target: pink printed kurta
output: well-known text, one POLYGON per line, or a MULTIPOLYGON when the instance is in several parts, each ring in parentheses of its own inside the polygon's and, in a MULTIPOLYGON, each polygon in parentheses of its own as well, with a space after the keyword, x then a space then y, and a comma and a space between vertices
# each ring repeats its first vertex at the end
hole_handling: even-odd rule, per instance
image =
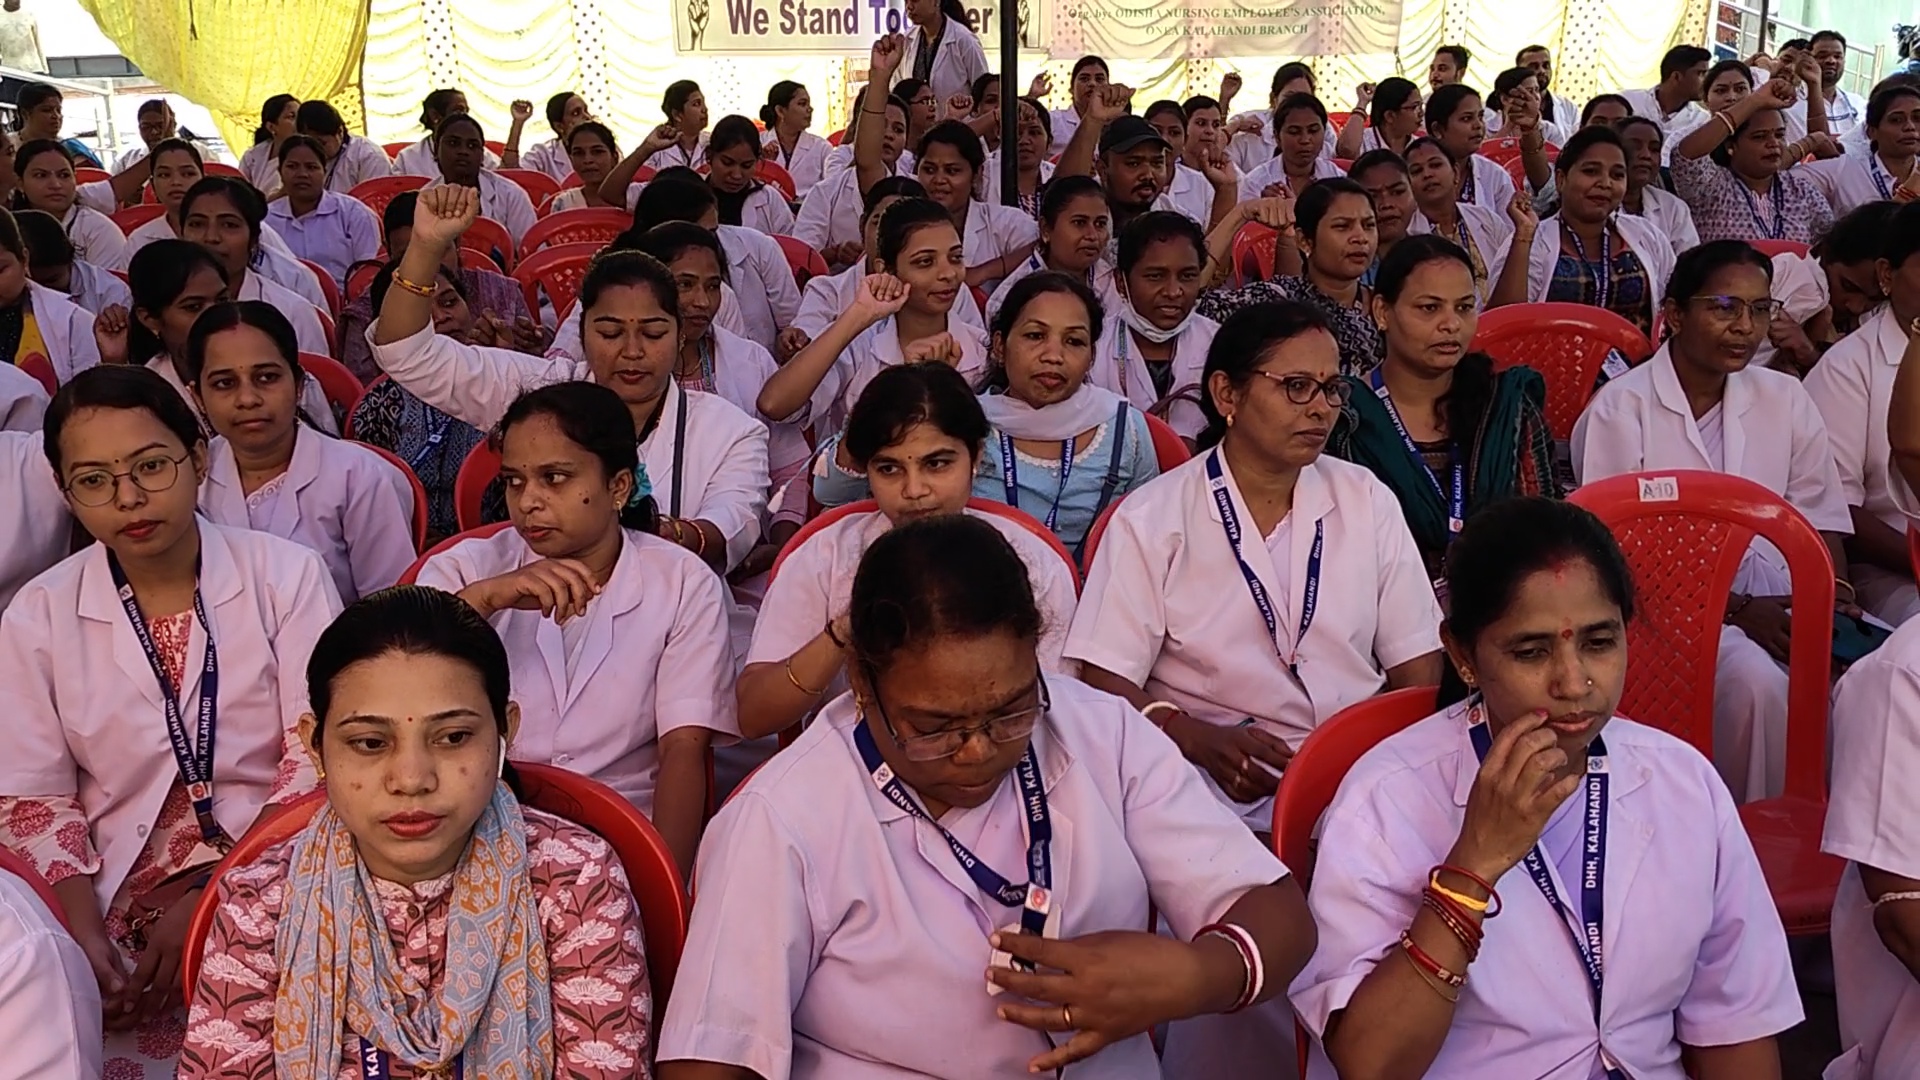
MULTIPOLYGON (((529 872, 538 900, 552 987, 555 1077, 570 1080, 629 1080, 651 1075, 650 992, 639 914, 622 866, 605 841, 575 824, 525 808, 529 872)), ((274 1080, 274 1010, 280 964, 274 953, 276 926, 287 902, 287 881, 295 840, 288 840, 218 882, 219 904, 193 1000, 178 1075, 183 1080, 274 1080)), ((453 882, 452 874, 408 887, 375 878, 374 884, 398 960, 413 978, 437 991, 445 976, 447 917, 453 882)), ((339 1080, 361 1080, 354 1058, 359 1036, 342 1030, 339 1080)), ((394 1080, 414 1080, 419 1074, 396 1061, 394 1080)))

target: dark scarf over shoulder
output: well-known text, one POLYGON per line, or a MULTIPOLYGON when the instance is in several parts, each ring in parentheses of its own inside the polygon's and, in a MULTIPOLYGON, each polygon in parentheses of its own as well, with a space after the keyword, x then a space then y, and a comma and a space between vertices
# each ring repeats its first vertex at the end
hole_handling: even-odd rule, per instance
MULTIPOLYGON (((1494 376, 1490 398, 1475 437, 1465 480, 1467 517, 1483 506, 1512 495, 1542 494, 1557 498, 1563 496, 1553 476, 1553 441, 1544 419, 1545 381, 1536 371, 1516 366, 1494 376)), ((1396 494, 1418 548, 1425 554, 1443 553, 1449 542, 1448 508, 1422 463, 1409 453, 1386 407, 1367 380, 1349 377, 1352 387, 1350 398, 1330 437, 1326 452, 1369 469, 1396 494)))

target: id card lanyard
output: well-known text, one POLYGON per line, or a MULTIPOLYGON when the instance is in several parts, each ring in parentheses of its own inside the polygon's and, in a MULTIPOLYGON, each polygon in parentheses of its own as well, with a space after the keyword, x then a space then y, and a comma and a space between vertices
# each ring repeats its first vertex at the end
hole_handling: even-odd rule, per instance
POLYGON ((1216 448, 1207 455, 1205 468, 1210 490, 1220 514, 1227 539, 1254 603, 1267 627, 1275 648, 1290 674, 1299 682, 1298 659, 1300 650, 1315 615, 1324 544, 1324 521, 1316 521, 1313 544, 1310 551, 1299 627, 1290 652, 1282 646, 1279 621, 1272 598, 1245 558, 1242 547, 1244 536, 1220 462, 1220 450, 1216 448))
POLYGON ((1462 529, 1465 509, 1464 466, 1460 458, 1458 444, 1450 441, 1450 485, 1444 488, 1439 479, 1427 462, 1401 418, 1386 386, 1380 369, 1376 368, 1370 375, 1370 382, 1377 396, 1384 406, 1409 455, 1431 482, 1436 493, 1448 509, 1448 534, 1449 542, 1457 538, 1462 529))

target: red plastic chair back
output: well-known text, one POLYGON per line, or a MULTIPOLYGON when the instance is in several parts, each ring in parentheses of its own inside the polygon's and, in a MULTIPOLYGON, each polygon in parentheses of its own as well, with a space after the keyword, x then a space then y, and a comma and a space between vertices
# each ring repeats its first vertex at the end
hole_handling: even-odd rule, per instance
POLYGON ((428 561, 464 541, 489 538, 510 527, 511 522, 496 522, 464 530, 446 538, 422 552, 402 575, 396 584, 405 585, 416 584, 418 576, 428 561))
MULTIPOLYGON (((342 437, 349 439, 355 439, 355 428, 354 415, 350 412, 341 426, 342 437)), ((391 382, 390 377, 383 373, 366 384, 362 397, 384 383, 391 382)))
POLYGON ((1412 687, 1384 693, 1341 710, 1309 734, 1289 764, 1275 800, 1272 836, 1276 853, 1306 888, 1310 884, 1313 864, 1312 833, 1348 772, 1361 756, 1383 740, 1432 714, 1436 709, 1437 687, 1412 687))
POLYGON ((220 176, 244 179, 244 175, 237 167, 218 161, 207 160, 202 163, 201 169, 204 176, 220 176))
POLYGON ((847 131, 843 128, 832 132, 827 138, 827 142, 832 146, 839 146, 844 138, 847 131))
POLYGON ((872 499, 865 499, 828 509, 805 522, 783 545, 768 573, 768 584, 769 588, 789 555, 812 537, 830 526, 847 517, 857 514, 878 512, 878 503, 872 499))
POLYGON ((16 365, 25 373, 34 377, 50 396, 57 393, 59 384, 56 373, 49 359, 40 353, 32 353, 20 357, 16 365))
POLYGON ((404 459, 383 447, 355 440, 356 444, 376 454, 398 469, 408 482, 413 494, 411 514, 413 541, 417 554, 424 550, 429 527, 429 496, 423 484, 404 459))
POLYGON ((330 355, 339 355, 339 347, 337 326, 333 315, 325 309, 312 308, 322 325, 330 355))
POLYGON ((303 352, 299 356, 302 369, 319 383, 328 401, 338 414, 340 424, 350 415, 366 390, 354 374, 338 361, 326 356, 303 352))
POLYGON ((1680 470, 1618 476, 1586 485, 1569 496, 1605 521, 1619 542, 1633 572, 1640 608, 1628 629, 1629 663, 1620 712, 1686 740, 1711 758, 1713 692, 1723 613, 1743 553, 1754 536, 1764 537, 1785 556, 1792 582, 1785 793, 1783 797, 1748 803, 1740 811, 1785 928, 1790 935, 1826 933, 1844 862, 1818 850, 1825 816, 1826 730, 1835 588, 1831 558, 1822 537, 1804 517, 1772 492, 1739 476, 1703 471, 1680 470))
MULTIPOLYGON (((398 195, 404 192, 418 190, 426 186, 429 181, 426 177, 403 175, 392 175, 369 179, 355 186, 348 194, 373 210, 376 216, 383 216, 387 205, 398 195)), ((396 144, 404 148, 412 143, 396 144)))
POLYGON ((1237 231, 1232 242, 1231 261, 1239 280, 1243 283, 1270 279, 1273 275, 1278 237, 1277 230, 1249 221, 1237 231))
POLYGON ((512 181, 522 188, 537 207, 549 199, 561 189, 558 182, 546 174, 537 170, 518 168, 510 169, 502 168, 494 171, 499 177, 512 181))
POLYGON ((1099 516, 1089 530, 1085 540, 1083 553, 1084 565, 1088 568, 1089 574, 1094 564, 1099 544, 1111 520, 1126 496, 1122 495, 1116 498, 1099 516))
POLYGON ((417 144, 412 141, 397 141, 383 144, 383 150, 390 159, 396 159, 400 153, 417 144))
POLYGON ((643 165, 636 170, 632 183, 644 184, 652 181, 657 174, 657 170, 651 167, 643 165))
POLYGON ((339 318, 343 305, 338 285, 329 272, 317 264, 302 258, 301 264, 309 270, 317 280, 320 290, 327 302, 327 311, 335 320, 339 318))
POLYGON ((549 214, 529 229, 522 239, 520 251, 523 262, 539 249, 551 245, 590 243, 597 247, 604 246, 633 225, 632 215, 622 210, 609 207, 583 207, 549 214))
POLYGON ((777 187, 782 193, 788 203, 798 202, 797 185, 788 170, 776 162, 762 157, 756 164, 754 172, 755 179, 762 183, 777 187))
POLYGON ((1342 174, 1346 174, 1350 173, 1355 159, 1341 158, 1336 157, 1333 160, 1334 165, 1339 169, 1342 174))
MULTIPOLYGON (((514 762, 524 795, 524 804, 578 824, 605 839, 621 861, 640 912, 651 982, 659 1001, 667 1000, 685 943, 690 907, 687 888, 661 836, 646 818, 619 794, 591 779, 550 765, 514 762)), ((265 850, 290 838, 306 827, 325 800, 325 792, 319 790, 262 817, 218 864, 191 921, 181 963, 184 995, 191 1001, 200 963, 217 909, 215 884, 222 875, 256 860, 265 850)))
POLYGON ((491 259, 503 273, 510 274, 515 266, 516 245, 504 225, 489 218, 479 216, 460 238, 460 248, 491 259))
POLYGON ((1920 529, 1910 523, 1907 532, 1910 563, 1916 576, 1916 580, 1920 580, 1920 529))
POLYGON ((346 283, 345 300, 350 303, 366 293, 384 265, 381 260, 369 260, 357 264, 350 269, 346 283))
POLYGON ((121 230, 125 235, 155 219, 164 215, 165 208, 157 204, 144 203, 114 211, 109 217, 121 230))
POLYGON ((76 184, 82 184, 95 182, 110 181, 112 177, 110 173, 102 169, 83 166, 73 169, 76 184))
POLYGON ((20 878, 49 908, 62 927, 71 931, 66 914, 58 896, 40 873, 22 857, 8 848, 0 847, 0 872, 10 873, 20 878))
MULTIPOLYGON (((552 244, 530 252, 511 275, 520 284, 531 312, 540 312, 540 294, 544 290, 557 314, 564 315, 572 307, 591 262, 605 244, 580 242, 552 244)), ((555 215, 551 220, 565 215, 555 215)))
POLYGON ((792 271, 797 286, 803 289, 812 277, 825 277, 830 271, 821 253, 804 242, 791 236, 777 235, 773 238, 778 242, 792 271))
POLYGON ((505 153, 505 143, 499 140, 483 140, 487 150, 497 158, 505 153))
POLYGON ((1585 304, 1554 302, 1513 305, 1492 309, 1481 316, 1471 347, 1492 356, 1496 371, 1523 365, 1540 372, 1547 385, 1546 420, 1555 439, 1570 439, 1574 425, 1590 399, 1608 351, 1616 348, 1636 365, 1652 354, 1653 348, 1646 336, 1627 320, 1607 310, 1585 304))
POLYGON ((482 505, 486 489, 499 474, 501 466, 500 452, 492 446, 491 438, 484 438, 474 446, 463 461, 456 475, 454 487, 456 522, 462 530, 471 530, 482 526, 482 505))
POLYGON ((1747 242, 1755 249, 1770 259, 1781 254, 1792 254, 1805 258, 1811 253, 1809 245, 1803 242, 1787 240, 1759 239, 1751 239, 1747 242))
POLYGON ((1164 473, 1190 460, 1192 455, 1182 437, 1162 419, 1151 414, 1144 414, 1160 471, 1164 473))

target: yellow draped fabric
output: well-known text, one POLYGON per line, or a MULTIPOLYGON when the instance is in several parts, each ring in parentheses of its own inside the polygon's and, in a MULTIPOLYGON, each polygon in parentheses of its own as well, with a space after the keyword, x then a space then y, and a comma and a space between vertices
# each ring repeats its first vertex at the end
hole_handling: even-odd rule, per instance
POLYGON ((360 90, 361 59, 367 43, 367 0, 78 0, 122 54, 156 82, 208 109, 236 154, 252 144, 264 99, 278 93, 333 101, 351 128, 358 130, 364 121, 360 90))

